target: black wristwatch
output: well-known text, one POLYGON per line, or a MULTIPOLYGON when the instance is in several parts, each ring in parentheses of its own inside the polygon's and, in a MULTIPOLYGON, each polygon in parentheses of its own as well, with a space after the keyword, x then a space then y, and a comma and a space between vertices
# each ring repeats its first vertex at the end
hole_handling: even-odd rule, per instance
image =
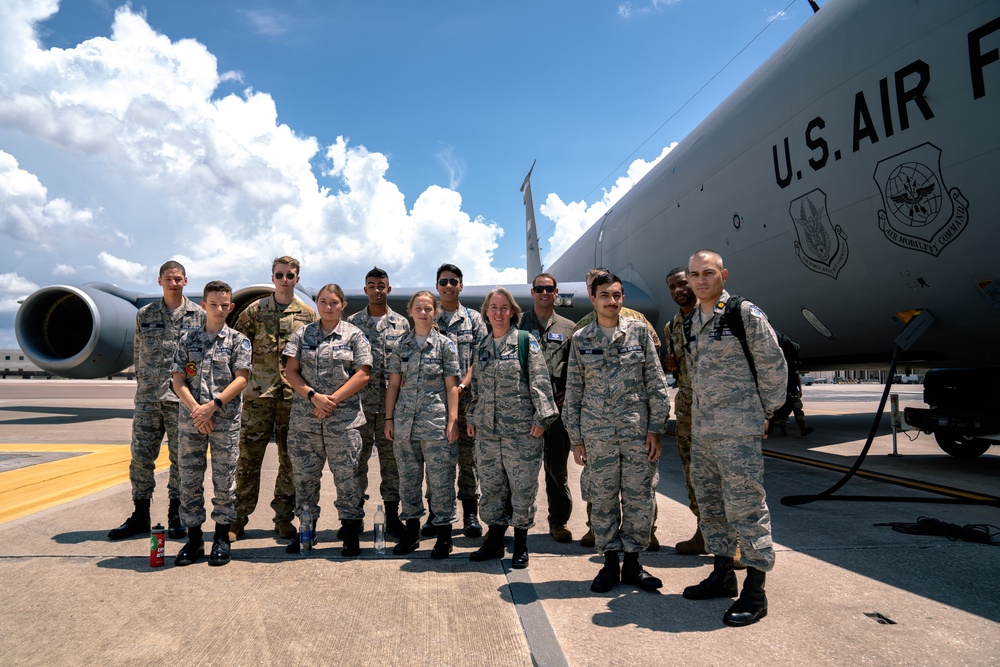
POLYGON ((217 407, 217 408, 221 409, 224 405, 220 398, 216 397, 212 399, 214 400, 213 401, 217 407))
POLYGON ((307 400, 311 401, 314 396, 315 396, 317 392, 313 389, 312 389, 308 392, 307 396, 307 400))

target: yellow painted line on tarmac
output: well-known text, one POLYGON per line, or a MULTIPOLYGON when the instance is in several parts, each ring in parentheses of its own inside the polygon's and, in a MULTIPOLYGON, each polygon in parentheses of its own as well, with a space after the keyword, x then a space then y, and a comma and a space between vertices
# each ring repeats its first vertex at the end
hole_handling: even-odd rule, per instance
MULTIPOLYGON (((957 488, 934 484, 888 474, 862 470, 858 470, 855 474, 856 476, 888 482, 910 488, 974 500, 981 501, 1000 501, 998 497, 971 492, 957 488)), ((846 473, 851 467, 783 453, 772 450, 763 450, 764 455, 789 461, 846 473)))
MULTIPOLYGON (((126 445, 23 444, 0 444, 0 452, 13 453, 83 453, 78 456, 26 466, 18 469, 0 472, 0 524, 101 491, 129 480, 130 447, 126 445)), ((156 462, 156 472, 169 468, 169 456, 165 444, 156 462)))

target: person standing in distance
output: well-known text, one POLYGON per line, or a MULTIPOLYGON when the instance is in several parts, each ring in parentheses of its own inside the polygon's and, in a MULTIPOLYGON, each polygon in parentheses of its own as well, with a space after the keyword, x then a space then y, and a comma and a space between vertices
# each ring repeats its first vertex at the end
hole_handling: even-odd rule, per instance
POLYGON ((198 304, 183 295, 183 288, 188 282, 183 264, 169 260, 160 267, 158 281, 163 291, 163 297, 141 308, 137 313, 134 340, 134 361, 137 388, 135 397, 129 474, 133 495, 134 512, 123 524, 108 533, 109 540, 117 540, 148 533, 150 529, 150 505, 155 485, 155 464, 164 435, 166 435, 170 462, 168 484, 168 537, 179 540, 187 535, 179 519, 178 418, 178 399, 171 387, 170 368, 178 341, 185 332, 200 329, 205 324, 205 312, 198 304))
MULTIPOLYGON (((471 397, 470 390, 473 360, 479 344, 487 336, 487 329, 480 313, 463 306, 458 299, 463 287, 463 275, 461 270, 453 264, 442 264, 437 271, 437 290, 441 300, 441 310, 436 322, 441 333, 453 341, 458 349, 460 364, 458 434, 458 500, 462 502, 463 534, 467 537, 481 537, 482 531, 478 516, 479 491, 475 455, 475 440, 468 435, 466 414, 471 397)), ((435 532, 432 512, 423 531, 424 536, 432 536, 435 532)))
MULTIPOLYGON (((677 390, 674 405, 676 420, 676 438, 678 451, 684 474, 689 500, 689 507, 697 520, 699 516, 698 506, 691 480, 690 468, 691 462, 691 387, 684 350, 684 319, 692 313, 697 304, 697 299, 689 284, 686 267, 676 267, 667 274, 666 281, 671 297, 680 308, 671 321, 664 328, 664 338, 666 342, 666 349, 664 355, 664 368, 674 374, 677 390)), ((679 542, 674 546, 678 553, 689 555, 706 554, 704 539, 699 527, 691 539, 679 542)))
POLYGON ((590 290, 597 310, 597 320, 573 334, 563 415, 572 444, 576 463, 589 467, 584 491, 592 506, 591 521, 597 552, 605 556, 605 563, 591 585, 593 592, 608 592, 619 580, 649 591, 662 587, 662 581, 643 570, 638 555, 648 546, 655 508, 655 488, 658 476, 657 462, 661 452, 660 435, 665 429, 669 414, 669 401, 664 374, 648 328, 642 321, 619 316, 624 295, 621 280, 611 273, 594 277, 590 290), (625 551, 623 568, 619 561, 619 551, 625 551))
POLYGON ((295 296, 294 290, 300 279, 300 262, 295 258, 284 256, 275 259, 272 264, 273 294, 255 301, 240 313, 234 328, 251 339, 253 350, 253 373, 246 388, 237 478, 237 518, 232 527, 231 540, 238 539, 243 533, 250 516, 256 508, 260 492, 260 473, 265 450, 273 434, 278 450, 279 466, 271 506, 274 511, 275 532, 283 539, 292 539, 298 535, 292 521, 295 508, 294 487, 287 446, 288 426, 294 392, 284 376, 284 363, 281 354, 294 331, 317 320, 315 311, 295 296))
POLYGON ((723 288, 729 274, 719 253, 708 249, 696 252, 689 260, 688 278, 699 304, 685 325, 685 347, 692 388, 692 447, 691 478, 700 511, 699 525, 709 553, 715 555, 713 572, 699 584, 683 589, 684 598, 699 600, 737 595, 734 559, 738 543, 747 574, 739 598, 723 615, 724 624, 738 626, 751 625, 766 616, 765 573, 773 568, 775 557, 772 542, 770 518, 763 485, 762 438, 766 437, 768 419, 784 403, 787 375, 786 364, 776 336, 763 312, 753 303, 743 300, 738 315, 743 321, 748 352, 756 371, 756 378, 739 338, 723 318, 731 295, 723 288))
POLYGON ((366 274, 364 292, 368 299, 367 307, 348 317, 346 321, 360 328, 370 343, 372 358, 371 376, 360 395, 366 423, 360 427, 362 446, 358 462, 357 477, 363 500, 366 496, 368 481, 368 468, 373 445, 377 448, 381 480, 379 489, 385 510, 387 532, 400 540, 405 535, 405 528, 399 518, 399 473, 392 442, 385 437, 385 394, 388 383, 387 360, 400 340, 411 328, 406 317, 395 312, 387 305, 387 297, 392 291, 387 272, 376 266, 366 274))
MULTIPOLYGON (((532 333, 542 349, 551 382, 556 404, 561 410, 565 396, 568 357, 574 325, 572 321, 554 312, 555 303, 559 293, 556 280, 551 274, 541 273, 532 280, 532 296, 535 306, 522 316, 518 328, 532 333)), ((547 497, 549 533, 557 542, 566 543, 572 541, 573 537, 567 526, 572 510, 572 497, 568 482, 568 458, 571 452, 570 441, 561 417, 557 417, 544 432, 544 448, 545 492, 547 497)))

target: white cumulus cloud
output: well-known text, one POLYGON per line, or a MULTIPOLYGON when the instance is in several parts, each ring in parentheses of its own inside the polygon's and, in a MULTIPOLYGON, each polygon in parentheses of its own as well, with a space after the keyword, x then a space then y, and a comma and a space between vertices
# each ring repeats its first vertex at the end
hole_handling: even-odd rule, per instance
POLYGON ((601 199, 589 205, 584 201, 565 203, 556 193, 550 193, 540 208, 540 213, 555 223, 555 228, 548 244, 549 249, 542 261, 547 267, 564 252, 592 225, 598 220, 677 145, 677 141, 663 149, 659 155, 651 161, 636 160, 629 166, 626 175, 619 177, 609 191, 605 190, 601 199))

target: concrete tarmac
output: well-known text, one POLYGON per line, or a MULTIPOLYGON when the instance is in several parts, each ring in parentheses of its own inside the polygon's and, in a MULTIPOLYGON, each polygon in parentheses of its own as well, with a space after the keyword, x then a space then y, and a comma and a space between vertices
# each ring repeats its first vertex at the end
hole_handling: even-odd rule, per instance
MULTIPOLYGON (((334 487, 329 470, 324 474, 318 544, 311 557, 289 556, 273 531, 269 492, 278 466, 272 446, 265 460, 261 501, 228 566, 210 569, 205 561, 180 569, 172 561, 183 542, 167 540, 167 566, 150 568, 147 537, 109 543, 105 535, 132 511, 127 459, 134 383, 123 381, 0 381, 0 665, 142 665, 166 662, 238 665, 624 665, 647 664, 718 665, 995 665, 1000 654, 1000 549, 984 544, 897 532, 876 523, 914 523, 923 515, 956 524, 1000 524, 996 506, 906 502, 944 498, 928 489, 946 488, 963 497, 1000 497, 1000 446, 974 460, 957 460, 941 452, 929 436, 910 433, 897 437, 900 456, 894 458, 887 416, 862 471, 835 495, 882 496, 884 502, 825 500, 793 507, 781 504, 782 497, 820 492, 838 481, 860 452, 872 420, 880 388, 868 385, 806 387, 804 403, 813 434, 803 439, 792 422, 788 437, 768 437, 765 477, 778 561, 767 581, 769 616, 751 627, 729 628, 720 621, 731 600, 687 601, 680 592, 711 572, 711 556, 678 556, 671 546, 695 531, 672 438, 665 436, 658 495, 660 551, 641 556, 646 568, 665 582, 659 594, 620 585, 607 594, 593 594, 588 587, 602 560, 577 543, 557 544, 548 535, 544 492, 539 493, 536 525, 529 537, 530 567, 511 571, 509 556, 501 562, 471 563, 467 556, 482 540, 455 536, 455 553, 443 562, 429 559, 431 539, 408 557, 376 557, 371 548, 371 518, 378 500, 378 464, 372 460, 361 558, 343 560, 335 538, 334 487)), ((569 527, 577 539, 587 530, 579 490, 579 468, 570 462, 570 484, 577 501, 569 527)), ((164 445, 153 504, 154 521, 166 521, 166 449, 164 445)), ((920 386, 898 388, 901 404, 920 404, 920 386)))

